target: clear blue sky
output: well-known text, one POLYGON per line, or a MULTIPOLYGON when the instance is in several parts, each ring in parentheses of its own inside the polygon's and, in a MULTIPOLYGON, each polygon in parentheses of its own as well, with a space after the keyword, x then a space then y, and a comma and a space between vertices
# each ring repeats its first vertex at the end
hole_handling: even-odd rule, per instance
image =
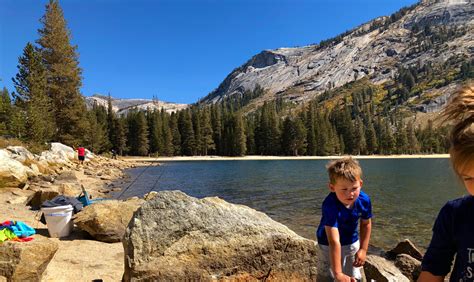
MULTIPOLYGON (((98 93, 105 94, 109 93, 116 98, 151 98, 155 94, 160 100, 183 103, 193 103, 216 88, 231 71, 262 50, 309 45, 334 36, 379 16, 389 15, 402 7, 418 2, 412 0, 220 0, 70 0, 60 1, 72 36, 72 43, 78 45, 79 61, 83 71, 82 95, 88 96, 98 93)), ((37 31, 41 26, 39 20, 45 12, 46 0, 0 0, 0 87, 6 86, 8 90, 14 91, 11 79, 17 72, 18 59, 28 41, 33 42, 38 39, 37 31)))

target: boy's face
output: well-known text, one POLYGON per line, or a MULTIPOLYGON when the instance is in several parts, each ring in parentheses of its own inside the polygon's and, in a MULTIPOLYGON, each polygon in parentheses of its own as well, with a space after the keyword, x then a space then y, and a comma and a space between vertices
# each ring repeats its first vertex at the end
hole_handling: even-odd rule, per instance
POLYGON ((474 196, 474 165, 470 165, 468 168, 463 171, 460 175, 467 190, 470 195, 474 196))
POLYGON ((351 208, 356 200, 359 196, 363 181, 360 179, 352 182, 352 181, 342 178, 338 178, 334 184, 329 184, 330 190, 335 193, 339 201, 345 205, 346 207, 351 208))

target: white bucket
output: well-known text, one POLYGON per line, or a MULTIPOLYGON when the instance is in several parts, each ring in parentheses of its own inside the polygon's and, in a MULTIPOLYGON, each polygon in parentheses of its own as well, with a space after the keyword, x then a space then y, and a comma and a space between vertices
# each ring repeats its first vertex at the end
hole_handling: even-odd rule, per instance
POLYGON ((42 207, 41 210, 45 217, 49 234, 50 234, 50 237, 57 238, 68 236, 72 230, 73 226, 73 221, 71 220, 73 212, 73 207, 70 205, 64 205, 66 206, 48 207, 50 208, 42 207))

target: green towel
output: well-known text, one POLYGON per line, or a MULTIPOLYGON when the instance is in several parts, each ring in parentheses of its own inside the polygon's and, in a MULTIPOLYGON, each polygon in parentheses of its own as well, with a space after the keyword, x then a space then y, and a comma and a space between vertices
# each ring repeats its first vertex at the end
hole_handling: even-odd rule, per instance
POLYGON ((1 230, 0 231, 0 243, 5 242, 3 241, 14 239, 18 237, 10 230, 11 229, 5 228, 1 230))

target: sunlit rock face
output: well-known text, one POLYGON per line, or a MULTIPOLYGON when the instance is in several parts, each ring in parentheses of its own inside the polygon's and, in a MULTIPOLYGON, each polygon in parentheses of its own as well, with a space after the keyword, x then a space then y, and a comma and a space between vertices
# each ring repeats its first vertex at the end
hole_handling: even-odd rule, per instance
POLYGON ((316 242, 301 237, 283 225, 270 219, 267 215, 242 205, 231 204, 216 197, 200 199, 193 198, 179 191, 161 191, 144 204, 136 211, 127 228, 123 241, 125 256, 125 266, 124 281, 252 281, 257 280, 280 281, 316 281, 320 265, 316 242))
POLYGON ((337 41, 324 47, 315 45, 293 48, 281 48, 274 50, 265 50, 251 58, 248 62, 232 71, 217 88, 200 102, 215 103, 228 96, 241 95, 248 90, 253 90, 257 84, 268 91, 267 100, 282 97, 295 102, 303 102, 313 98, 326 91, 366 77, 373 83, 380 84, 393 79, 398 73, 398 66, 408 67, 413 66, 421 67, 426 64, 438 64, 446 62, 451 56, 458 55, 472 58, 474 37, 474 6, 466 0, 448 0, 444 1, 423 1, 415 6, 399 19, 393 22, 389 17, 380 17, 358 27, 343 36, 337 41), (450 29, 454 27, 465 30, 462 34, 437 45, 422 49, 417 34, 426 27, 450 29))

